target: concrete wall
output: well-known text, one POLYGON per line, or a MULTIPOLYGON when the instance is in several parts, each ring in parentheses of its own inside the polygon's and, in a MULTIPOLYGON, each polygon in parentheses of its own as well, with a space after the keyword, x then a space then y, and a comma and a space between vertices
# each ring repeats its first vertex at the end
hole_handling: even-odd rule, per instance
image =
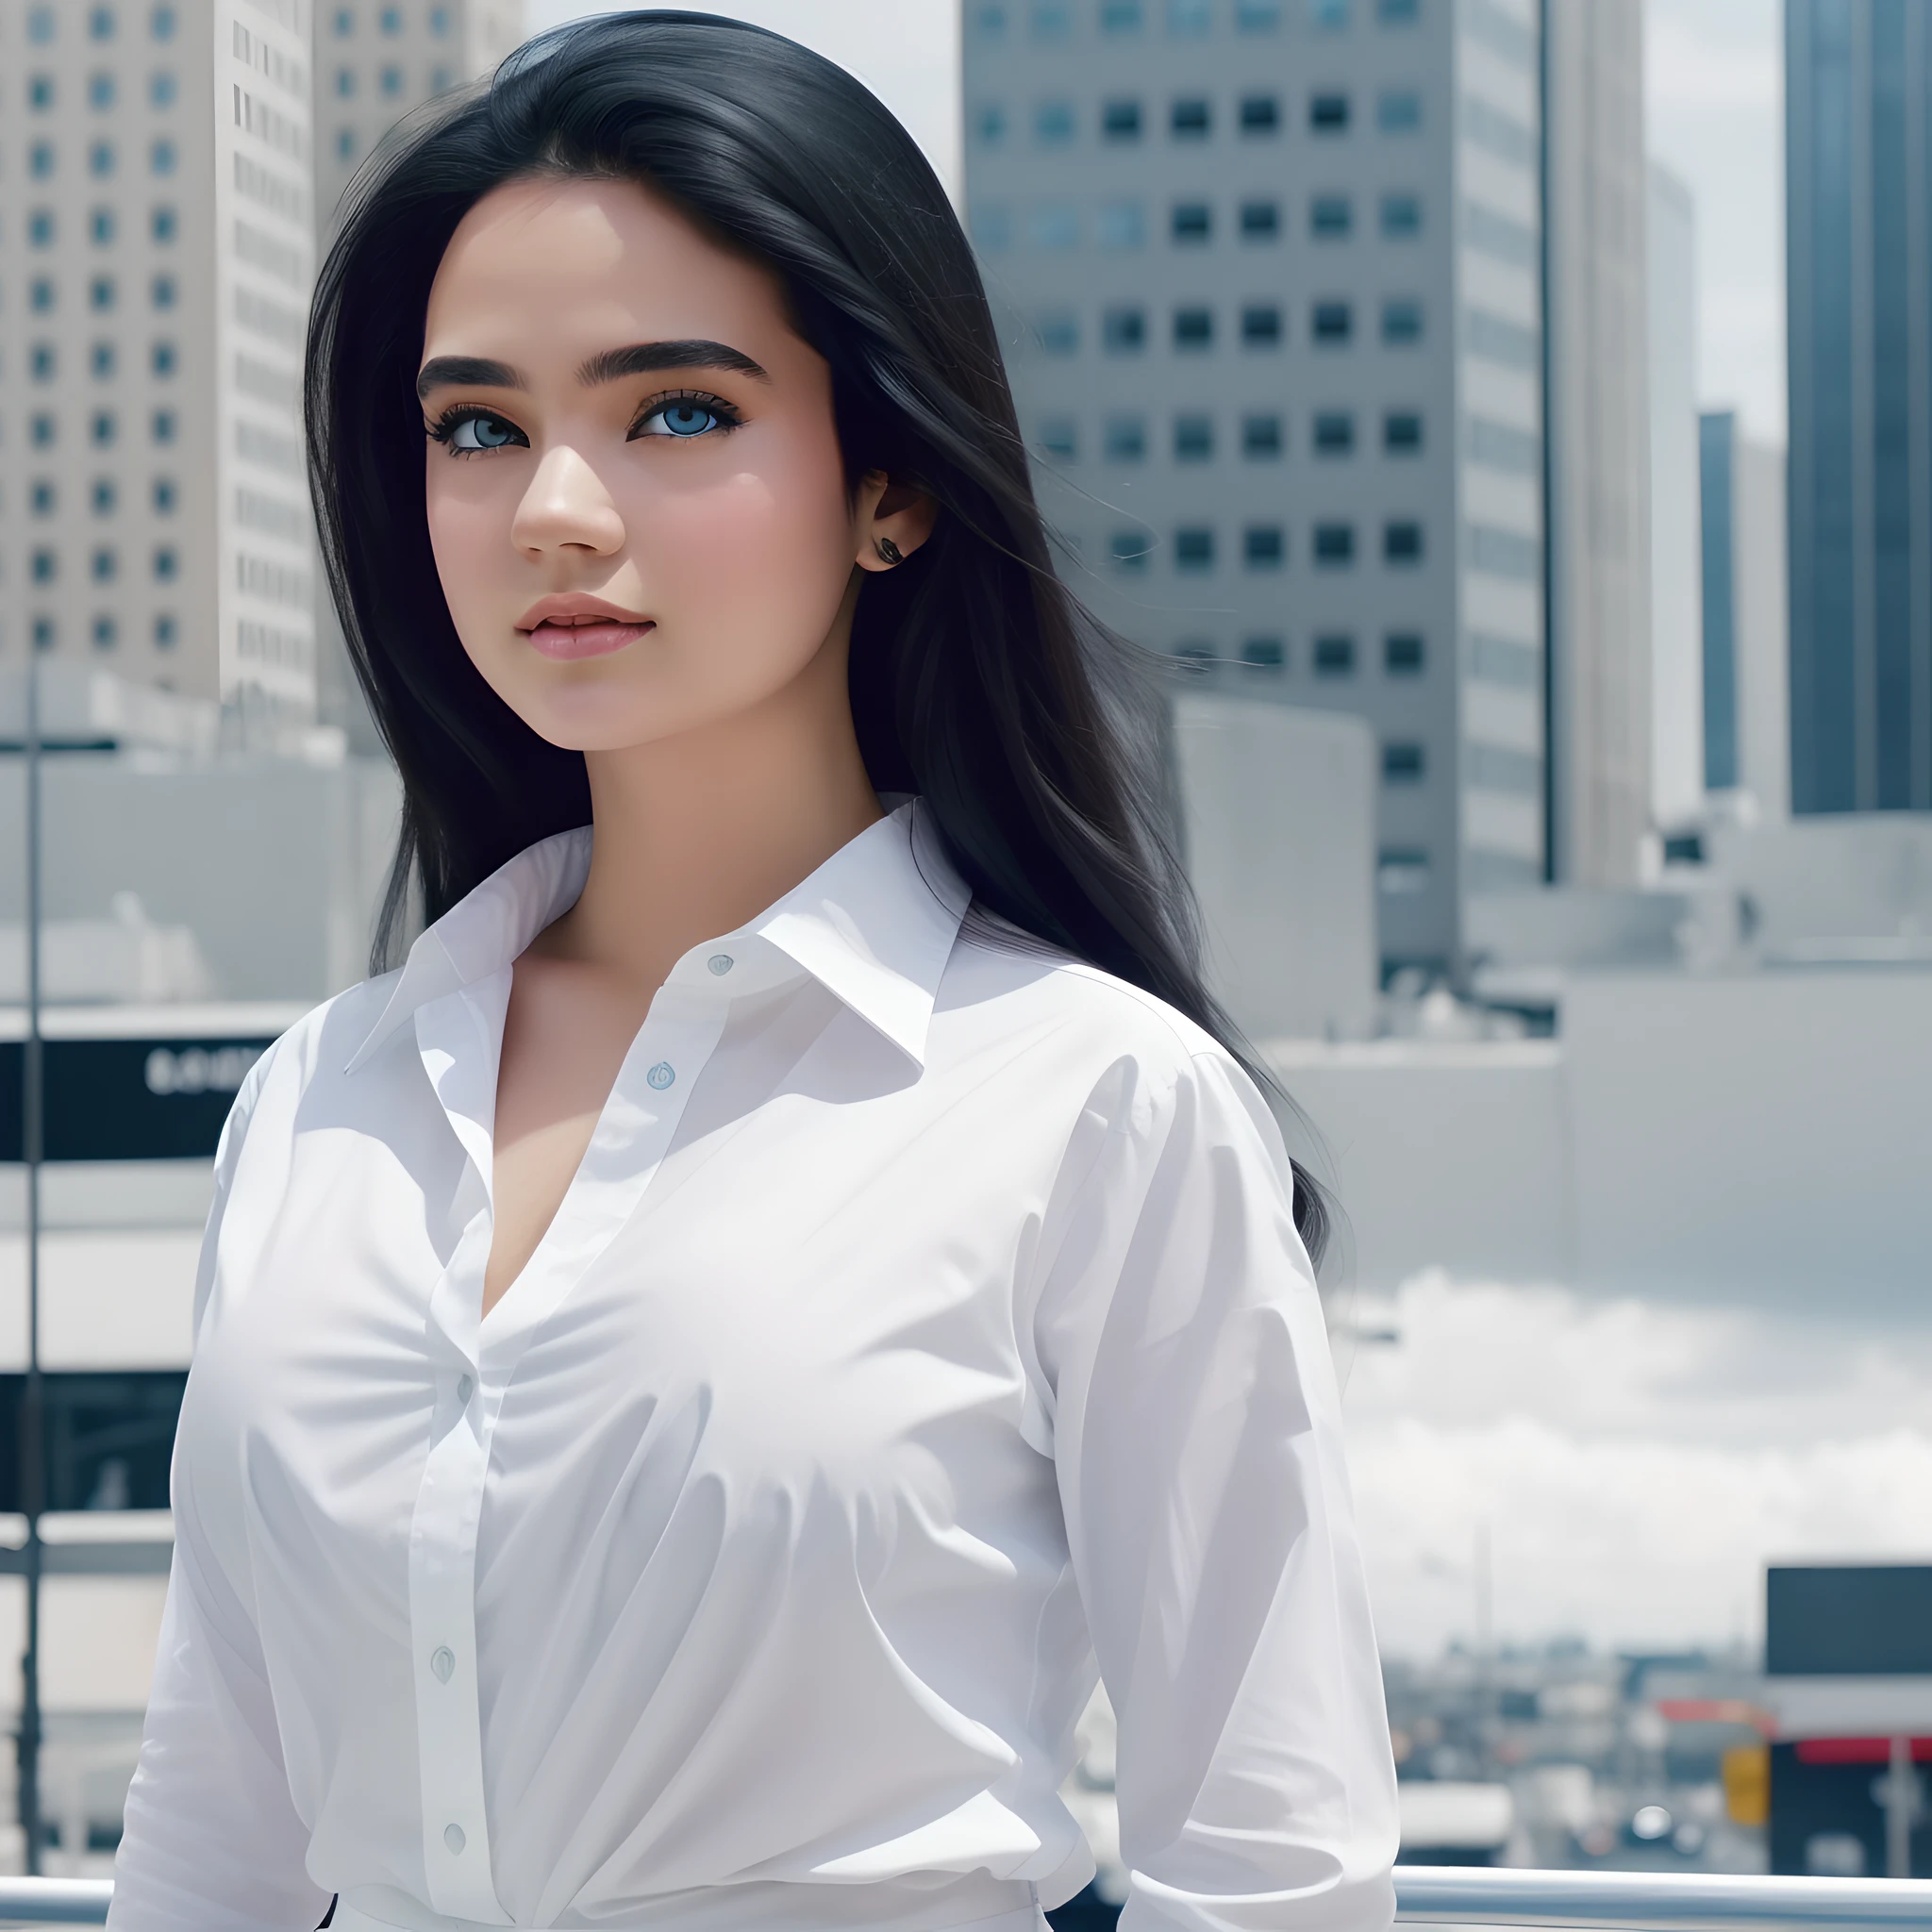
POLYGON ((1371 726, 1359 717, 1190 693, 1175 703, 1174 747, 1189 871, 1203 910, 1212 983, 1239 1024, 1253 1037, 1364 1035, 1373 1025, 1377 980, 1375 887, 1376 750, 1371 726))

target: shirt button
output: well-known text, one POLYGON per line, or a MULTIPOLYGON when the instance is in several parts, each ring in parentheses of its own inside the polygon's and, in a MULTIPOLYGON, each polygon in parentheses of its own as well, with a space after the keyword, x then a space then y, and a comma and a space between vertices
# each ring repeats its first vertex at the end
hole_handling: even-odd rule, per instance
POLYGON ((669 1062, 661 1061, 649 1068, 646 1076, 648 1085, 655 1090, 661 1091, 669 1088, 674 1082, 675 1076, 674 1069, 669 1062))
POLYGON ((708 962, 708 969, 714 975, 722 976, 730 972, 734 964, 732 956, 721 953, 710 957, 708 962))
POLYGON ((446 1684, 450 1680, 455 1665, 454 1653, 446 1646, 440 1646, 433 1653, 430 1659, 431 1669, 440 1682, 446 1684))
POLYGON ((465 1374, 459 1377, 457 1388, 459 1403, 466 1406, 470 1401, 475 1386, 472 1376, 465 1374))
POLYGON ((466 1842, 466 1837, 461 1827, 454 1822, 445 1826, 443 1837, 445 1843, 452 1855, 459 1855, 464 1849, 466 1842))

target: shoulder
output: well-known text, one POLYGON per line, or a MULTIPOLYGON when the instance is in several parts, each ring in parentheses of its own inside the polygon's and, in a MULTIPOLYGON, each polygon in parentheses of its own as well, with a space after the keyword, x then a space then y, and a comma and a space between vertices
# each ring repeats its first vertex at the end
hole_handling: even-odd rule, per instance
POLYGON ((252 1065, 237 1094, 230 1124, 246 1121, 265 1107, 291 1108, 318 1081, 331 1082, 341 1077, 351 1057, 380 1021, 400 973, 391 972, 353 986, 312 1008, 274 1041, 252 1065))

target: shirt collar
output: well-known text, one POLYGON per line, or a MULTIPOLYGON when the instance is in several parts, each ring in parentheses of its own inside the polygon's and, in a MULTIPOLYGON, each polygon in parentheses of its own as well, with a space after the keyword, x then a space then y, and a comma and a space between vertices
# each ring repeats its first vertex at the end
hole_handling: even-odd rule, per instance
MULTIPOLYGON (((740 930, 770 941, 921 1067, 941 977, 971 892, 942 852, 924 806, 910 799, 843 845, 790 892, 740 930)), ((577 900, 588 875, 593 834, 588 825, 552 836, 518 854, 417 938, 378 1017, 344 1069, 353 1074, 423 1006, 506 970, 542 930, 577 900)), ((722 934, 687 956, 673 975, 684 978, 683 968, 733 937, 722 934)))

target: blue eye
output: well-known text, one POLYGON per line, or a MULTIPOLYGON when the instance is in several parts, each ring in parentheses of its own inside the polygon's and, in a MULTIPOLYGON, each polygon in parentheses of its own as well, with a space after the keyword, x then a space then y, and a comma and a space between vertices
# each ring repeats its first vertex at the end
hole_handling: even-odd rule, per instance
POLYGON ((475 412, 443 424, 437 437, 453 450, 469 453, 496 449, 525 441, 521 431, 505 418, 485 412, 475 412))
POLYGON ((635 435, 659 435, 681 439, 693 438, 716 429, 732 427, 736 425, 716 406, 699 398, 682 397, 658 404, 641 418, 635 435))

